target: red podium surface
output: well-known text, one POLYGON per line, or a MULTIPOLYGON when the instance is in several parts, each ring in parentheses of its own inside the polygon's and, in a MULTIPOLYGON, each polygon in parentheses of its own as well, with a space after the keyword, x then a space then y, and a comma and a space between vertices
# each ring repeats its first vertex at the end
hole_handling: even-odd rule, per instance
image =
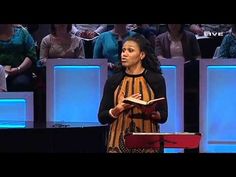
POLYGON ((174 148, 184 148, 189 149, 198 148, 201 136, 201 134, 199 133, 189 133, 186 132, 182 133, 135 133, 127 134, 125 137, 125 141, 126 147, 131 149, 138 148, 151 148, 155 149, 174 148))

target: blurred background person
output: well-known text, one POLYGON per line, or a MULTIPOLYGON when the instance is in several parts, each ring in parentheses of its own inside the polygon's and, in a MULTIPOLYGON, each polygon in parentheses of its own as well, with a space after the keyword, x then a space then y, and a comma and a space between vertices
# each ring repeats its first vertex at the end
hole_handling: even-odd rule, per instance
POLYGON ((231 25, 229 24, 190 24, 189 26, 189 30, 195 34, 199 35, 200 36, 204 35, 204 32, 208 31, 209 32, 222 32, 224 36, 225 35, 229 33, 231 29, 231 25))
POLYGON ((37 60, 35 44, 33 39, 27 30, 20 25, 8 24, 0 24, 0 64, 5 67, 5 71, 8 75, 7 80, 7 91, 33 91, 33 77, 32 72, 37 60))
POLYGON ((46 64, 47 59, 54 58, 76 58, 81 59, 85 58, 83 42, 82 41, 79 37, 74 35, 71 33, 72 25, 73 24, 51 24, 51 33, 43 38, 40 47, 40 61, 42 65, 46 64))
POLYGON ((168 31, 157 36, 156 41, 156 50, 157 58, 160 59, 180 58, 184 58, 185 61, 192 60, 199 58, 201 58, 201 54, 198 42, 194 34, 191 32, 184 30, 184 25, 182 24, 168 24, 167 27, 168 31))
POLYGON ((153 48, 155 48, 155 39, 157 35, 157 33, 156 29, 152 28, 151 28, 149 24, 136 24, 136 28, 135 28, 131 30, 137 33, 142 34, 150 43, 153 48))
POLYGON ((85 53, 85 57, 88 58, 92 58, 93 56, 93 50, 96 39, 99 35, 107 30, 107 24, 74 24, 72 27, 72 33, 82 38, 84 43, 85 53))
POLYGON ((219 53, 217 54, 217 58, 236 58, 236 24, 232 24, 232 28, 230 33, 224 36, 224 37, 219 49, 219 53))
POLYGON ((93 58, 98 59, 108 59, 108 75, 109 77, 113 75, 121 65, 120 55, 121 53, 122 48, 122 44, 123 40, 129 36, 136 34, 136 33, 132 31, 128 31, 126 27, 126 24, 114 24, 114 28, 112 30, 102 33, 97 39, 94 47, 93 58))
POLYGON ((105 32, 107 28, 107 24, 74 24, 72 31, 73 33, 82 38, 91 39, 99 35, 103 32, 105 32))

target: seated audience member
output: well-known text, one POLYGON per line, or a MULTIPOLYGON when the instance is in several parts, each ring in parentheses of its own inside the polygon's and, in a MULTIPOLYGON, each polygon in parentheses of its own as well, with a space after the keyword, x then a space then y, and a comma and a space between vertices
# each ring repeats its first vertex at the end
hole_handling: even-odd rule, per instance
POLYGON ((157 33, 157 31, 155 29, 151 28, 150 28, 149 24, 136 24, 137 26, 138 27, 132 30, 135 32, 141 34, 148 40, 153 48, 155 48, 155 40, 157 33))
POLYGON ((217 55, 219 55, 215 58, 236 58, 236 24, 232 24, 232 30, 229 34, 225 35, 219 49, 219 51, 217 55))
MULTIPOLYGON (((197 35, 201 35, 205 34, 203 32, 203 30, 200 25, 196 24, 184 24, 184 30, 186 30, 192 32, 197 35)), ((168 25, 166 24, 156 24, 156 30, 158 35, 163 33, 167 31, 168 31, 168 25)))
POLYGON ((97 39, 94 47, 93 58, 98 59, 108 59, 108 76, 110 76, 114 74, 117 70, 119 67, 121 63, 120 60, 120 56, 122 48, 122 42, 126 37, 134 35, 136 33, 132 31, 128 31, 126 27, 126 24, 115 24, 113 29, 110 31, 105 32, 100 35, 97 39))
POLYGON ((230 24, 192 24, 189 26, 189 30, 195 34, 200 35, 200 36, 204 35, 204 31, 215 32, 223 32, 224 35, 230 32, 231 26, 230 24))
POLYGON ((96 39, 99 35, 107 30, 107 24, 74 24, 72 28, 72 33, 73 33, 82 38, 84 43, 85 51, 85 57, 88 58, 92 58, 93 56, 93 50, 96 39))
POLYGON ((20 25, 8 24, 0 24, 0 64, 4 66, 5 71, 8 75, 7 79, 6 79, 8 91, 32 91, 33 87, 32 69, 35 64, 37 59, 34 41, 30 34, 29 34, 27 30, 20 25))
POLYGON ((5 72, 4 68, 1 64, 0 67, 0 92, 7 91, 6 85, 5 72))
POLYGON ((40 61, 42 65, 45 65, 47 59, 54 58, 78 58, 82 59, 85 58, 83 42, 80 38, 72 34, 71 33, 72 24, 51 24, 51 34, 50 34, 43 38, 40 47, 40 61))
POLYGON ((192 32, 196 35, 203 36, 204 34, 204 29, 200 26, 202 25, 196 24, 189 24, 188 29, 188 30, 192 32))
POLYGON ((230 31, 231 26, 228 24, 192 24, 189 26, 189 30, 195 34, 198 40, 199 45, 200 47, 202 58, 216 58, 216 56, 214 54, 217 47, 220 46, 225 35, 229 33, 230 31))
POLYGON ((184 61, 193 60, 199 58, 201 58, 201 54, 198 42, 194 34, 191 32, 184 30, 184 25, 182 24, 169 24, 167 25, 168 31, 157 36, 156 41, 156 51, 157 57, 158 59, 175 58, 183 58, 186 60, 184 61))
POLYGON ((105 24, 75 24, 73 27, 72 32, 78 36, 82 38, 91 39, 101 34, 101 33, 106 31, 107 27, 107 25, 105 24))

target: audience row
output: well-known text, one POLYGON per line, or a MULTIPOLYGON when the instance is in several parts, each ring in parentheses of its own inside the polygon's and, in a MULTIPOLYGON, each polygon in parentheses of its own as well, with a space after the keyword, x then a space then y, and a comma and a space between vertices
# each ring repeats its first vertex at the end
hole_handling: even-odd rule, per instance
MULTIPOLYGON (((122 40, 137 33, 141 33, 144 37, 148 39, 151 45, 156 52, 157 59, 167 59, 184 58, 186 62, 201 58, 201 53, 198 41, 195 35, 201 35, 205 33, 198 32, 204 30, 203 25, 192 24, 188 25, 180 24, 155 25, 143 24, 116 24, 112 25, 102 24, 48 24, 49 30, 45 30, 45 35, 42 35, 42 40, 37 37, 37 32, 39 29, 39 25, 0 24, 0 60, 1 70, 5 70, 5 72, 1 71, 0 86, 0 91, 29 91, 33 90, 33 79, 34 75, 32 74, 37 67, 44 67, 48 59, 59 58, 66 58, 85 59, 88 52, 88 45, 92 53, 91 58, 104 59, 105 57, 108 61, 108 77, 112 75, 120 68, 120 59, 122 48, 122 40)), ((225 31, 225 35, 216 58, 236 58, 236 42, 235 23, 232 27, 227 24, 220 27, 218 23, 218 27, 225 31)))

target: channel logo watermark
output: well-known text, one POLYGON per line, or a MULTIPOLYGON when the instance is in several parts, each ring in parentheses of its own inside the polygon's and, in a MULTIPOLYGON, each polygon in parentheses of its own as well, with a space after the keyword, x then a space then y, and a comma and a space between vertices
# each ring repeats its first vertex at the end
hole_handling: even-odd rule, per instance
POLYGON ((224 32, 216 32, 212 31, 214 32, 210 31, 204 31, 204 36, 209 37, 223 37, 224 36, 224 32))

